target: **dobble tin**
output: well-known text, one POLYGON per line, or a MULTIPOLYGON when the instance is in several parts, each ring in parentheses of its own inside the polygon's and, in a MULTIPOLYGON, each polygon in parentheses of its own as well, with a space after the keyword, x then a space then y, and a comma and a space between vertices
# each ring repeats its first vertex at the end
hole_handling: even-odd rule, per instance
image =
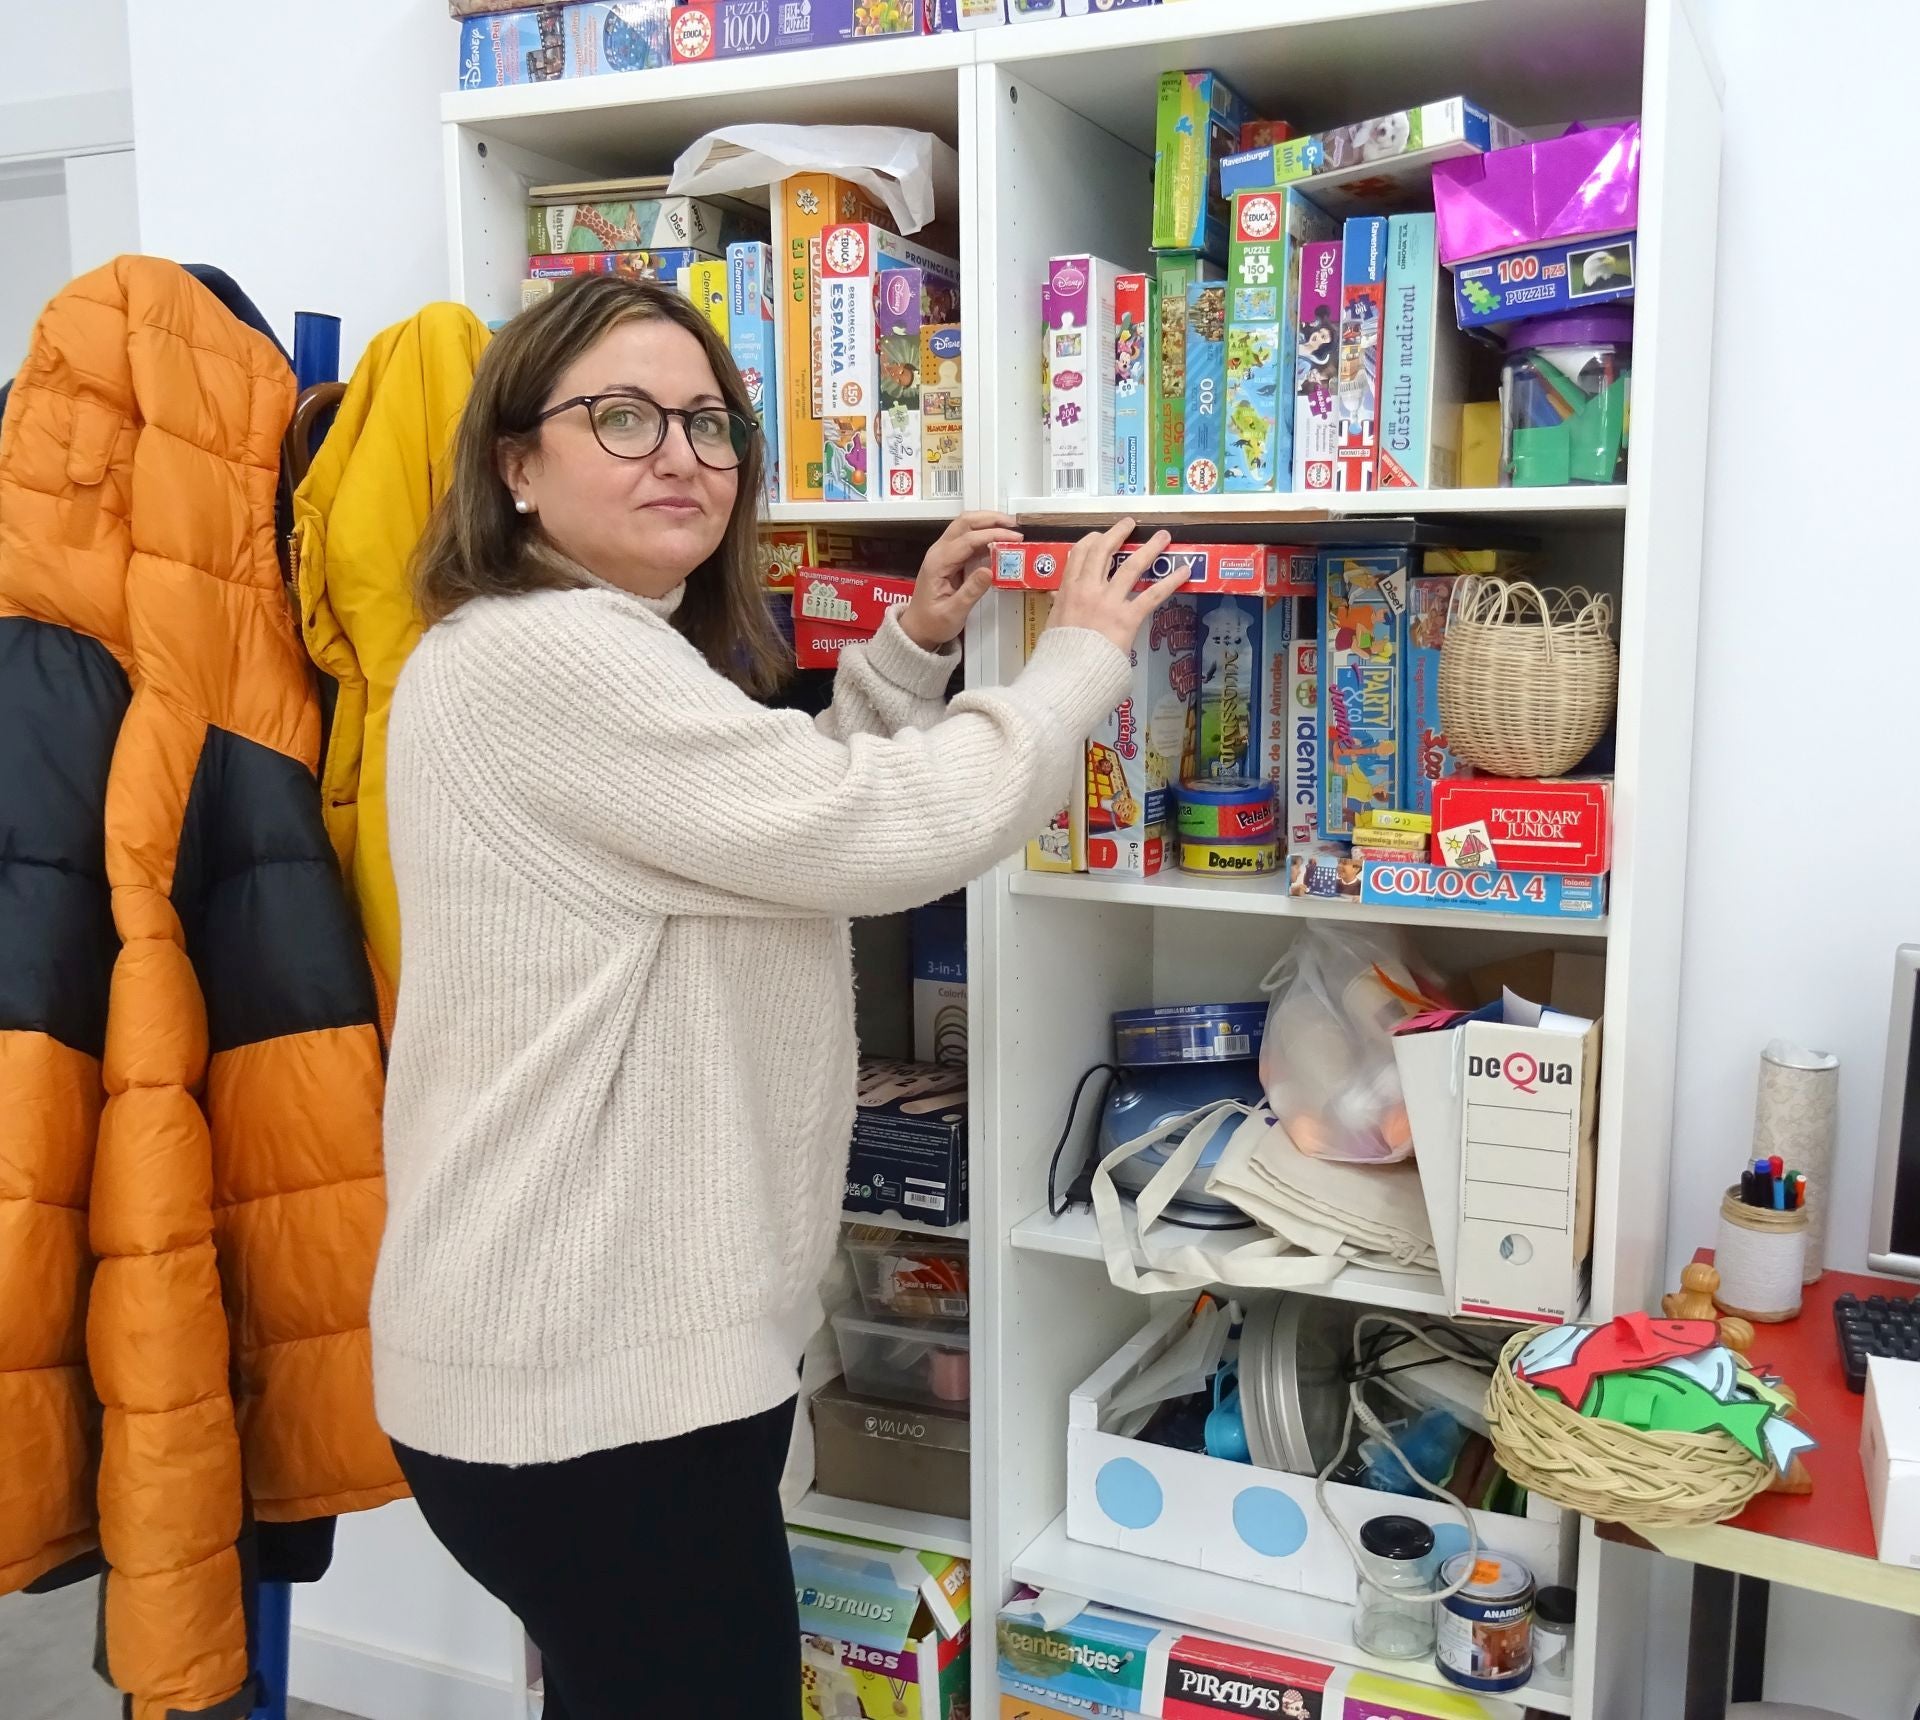
POLYGON ((1470 1690, 1493 1693, 1515 1689, 1527 1683, 1532 1673, 1533 1578, 1526 1566, 1510 1556, 1483 1550, 1477 1555, 1463 1552, 1447 1560, 1440 1570, 1442 1588, 1468 1578, 1465 1588, 1440 1604, 1434 1659, 1440 1671, 1452 1682, 1470 1690))
POLYGON ((1276 836, 1275 785, 1270 781, 1242 778, 1225 778, 1205 782, 1189 780, 1182 783, 1177 793, 1177 831, 1183 841, 1218 842, 1268 841, 1276 836))
POLYGON ((1188 837, 1183 834, 1179 842, 1179 866, 1183 871, 1218 876, 1260 876, 1279 872, 1281 861, 1280 845, 1276 833, 1261 839, 1231 841, 1188 837))

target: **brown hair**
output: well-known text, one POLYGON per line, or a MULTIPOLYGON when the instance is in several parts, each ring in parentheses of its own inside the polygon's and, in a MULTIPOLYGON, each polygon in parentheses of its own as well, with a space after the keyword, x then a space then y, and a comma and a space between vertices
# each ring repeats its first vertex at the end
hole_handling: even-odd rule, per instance
MULTIPOLYGON (((580 278, 512 320, 482 354, 456 436, 450 487, 435 508, 416 552, 414 574, 417 603, 427 626, 444 619, 472 597, 580 587, 580 572, 549 543, 536 518, 519 514, 497 468, 500 449, 538 440, 537 417, 561 373, 609 331, 630 319, 657 319, 675 323, 700 342, 728 407, 754 423, 755 410, 725 343, 689 301, 662 285, 597 274, 580 278)), ((756 694, 777 688, 791 666, 767 607, 760 582, 756 538, 765 459, 762 439, 756 435, 738 471, 739 488, 726 533, 715 553, 691 575, 673 623, 720 673, 756 694)))

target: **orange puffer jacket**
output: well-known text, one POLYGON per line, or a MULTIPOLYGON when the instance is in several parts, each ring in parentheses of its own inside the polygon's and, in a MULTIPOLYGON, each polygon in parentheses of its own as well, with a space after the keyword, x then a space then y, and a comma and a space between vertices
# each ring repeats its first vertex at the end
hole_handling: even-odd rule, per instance
POLYGON ((372 987, 319 813, 317 705, 276 565, 273 518, 279 442, 295 396, 285 359, 175 264, 128 256, 69 285, 44 312, 0 429, 0 1572, 0 1593, 23 1586, 98 1542, 107 1564, 107 1667, 138 1720, 244 1713, 249 1679, 239 1546, 248 1526, 299 1522, 382 1503, 405 1492, 372 1410, 366 1315, 384 1203, 379 1130, 382 1078, 372 987))

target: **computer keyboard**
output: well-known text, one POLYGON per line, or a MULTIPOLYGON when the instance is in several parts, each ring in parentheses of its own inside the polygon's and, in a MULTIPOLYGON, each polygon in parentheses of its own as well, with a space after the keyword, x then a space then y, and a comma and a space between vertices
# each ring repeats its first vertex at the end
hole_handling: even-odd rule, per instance
POLYGON ((1865 1391, 1869 1355, 1920 1362, 1920 1291, 1913 1296, 1889 1297, 1877 1294, 1861 1300, 1849 1292, 1837 1298, 1834 1305, 1836 1333, 1849 1389, 1857 1393, 1865 1391))

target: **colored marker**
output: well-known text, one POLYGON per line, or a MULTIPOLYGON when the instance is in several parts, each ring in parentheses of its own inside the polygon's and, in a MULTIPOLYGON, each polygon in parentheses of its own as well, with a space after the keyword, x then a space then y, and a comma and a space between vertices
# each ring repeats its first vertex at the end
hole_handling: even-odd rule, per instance
POLYGON ((1784 1177, 1779 1177, 1772 1183, 1772 1204, 1775 1210, 1784 1211, 1788 1209, 1788 1183, 1784 1177))
POLYGON ((1783 1158, 1779 1155, 1773 1155, 1767 1162, 1769 1171, 1774 1179, 1778 1180, 1783 1175, 1785 1168, 1783 1158))

